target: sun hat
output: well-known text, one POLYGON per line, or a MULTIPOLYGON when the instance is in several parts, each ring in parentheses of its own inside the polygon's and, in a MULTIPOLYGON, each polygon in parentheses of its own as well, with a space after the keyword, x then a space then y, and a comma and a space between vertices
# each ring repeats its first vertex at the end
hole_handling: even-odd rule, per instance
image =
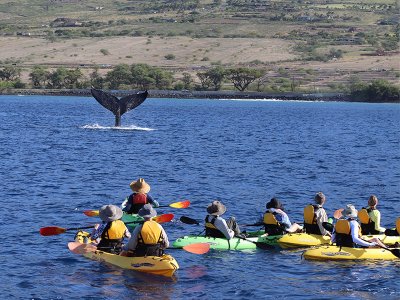
POLYGON ((372 207, 376 206, 378 203, 378 198, 374 195, 372 195, 369 197, 368 204, 371 208, 372 207))
POLYGON ((138 211, 138 215, 144 218, 151 218, 156 216, 157 214, 156 210, 153 208, 151 204, 146 204, 138 211))
POLYGON ((113 205, 105 205, 101 207, 99 211, 99 216, 101 220, 105 222, 109 222, 120 219, 122 217, 123 213, 122 209, 117 206, 113 205))
POLYGON ((274 197, 275 198, 273 198, 266 204, 266 208, 268 209, 272 208, 284 210, 284 208, 282 204, 279 200, 280 199, 278 199, 274 197))
POLYGON ((314 198, 314 200, 316 203, 321 205, 322 204, 326 201, 326 197, 325 196, 322 192, 318 192, 318 194, 317 192, 314 198))
POLYGON ((226 211, 226 206, 224 205, 219 201, 216 200, 209 204, 207 208, 207 213, 209 213, 211 215, 221 215, 225 213, 226 211))
POLYGON ((357 218, 358 214, 358 212, 355 208, 354 205, 350 204, 348 204, 347 206, 346 204, 346 208, 343 211, 343 215, 346 217, 353 218, 357 218))
POLYGON ((150 185, 146 183, 144 179, 143 178, 139 178, 137 181, 133 181, 130 183, 130 187, 132 190, 133 191, 139 193, 148 193, 150 190, 150 185))

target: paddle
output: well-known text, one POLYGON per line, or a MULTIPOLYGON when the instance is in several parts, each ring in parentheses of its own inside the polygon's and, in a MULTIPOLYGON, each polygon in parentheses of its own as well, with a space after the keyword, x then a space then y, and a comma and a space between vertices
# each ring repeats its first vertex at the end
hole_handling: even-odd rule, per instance
MULTIPOLYGON (((67 244, 70 251, 76 254, 83 254, 91 252, 95 252, 98 248, 94 245, 90 244, 85 244, 77 242, 71 242, 67 244)), ((210 245, 207 243, 193 243, 195 244, 190 244, 183 247, 182 249, 183 249, 188 252, 195 254, 199 254, 199 255, 207 253, 210 249, 210 245)), ((166 248, 169 250, 177 250, 181 248, 179 248, 166 248)))
MULTIPOLYGON (((188 200, 184 200, 186 201, 176 202, 172 203, 168 205, 163 205, 158 207, 158 208, 162 208, 169 207, 180 209, 186 208, 190 206, 190 201, 188 200)), ((86 216, 93 217, 98 216, 99 214, 99 210, 84 210, 83 212, 86 216)))
POLYGON ((382 245, 377 244, 378 247, 386 250, 391 252, 392 254, 398 258, 400 258, 400 250, 399 248, 391 249, 386 247, 380 246, 382 245))
MULTIPOLYGON (((57 235, 64 233, 67 231, 86 229, 92 228, 96 225, 92 225, 92 226, 81 227, 73 228, 65 228, 54 226, 52 226, 40 228, 40 234, 44 236, 48 236, 57 235)), ((164 215, 160 215, 153 218, 151 219, 159 223, 164 223, 169 222, 174 218, 174 214, 162 214, 164 215)), ((138 224, 143 223, 143 221, 131 221, 133 222, 128 222, 124 224, 133 224, 137 223, 138 224)))
MULTIPOLYGON (((274 249, 274 246, 269 245, 261 242, 257 242, 247 239, 247 238, 236 235, 234 236, 239 239, 245 240, 256 245, 256 247, 265 250, 270 249, 274 249)), ((197 220, 184 216, 183 215, 180 219, 181 222, 186 224, 195 225, 200 225, 200 224, 197 220)))

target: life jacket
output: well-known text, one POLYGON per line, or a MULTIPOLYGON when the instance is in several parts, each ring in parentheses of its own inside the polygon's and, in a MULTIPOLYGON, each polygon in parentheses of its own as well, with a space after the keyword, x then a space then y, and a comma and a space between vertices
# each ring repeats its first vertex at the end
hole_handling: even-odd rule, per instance
POLYGON ((214 224, 217 217, 215 216, 211 216, 212 220, 209 220, 210 215, 207 215, 205 219, 205 236, 213 237, 218 238, 222 238, 226 239, 225 235, 219 230, 218 230, 214 224))
POLYGON ((129 211, 126 212, 129 214, 137 214, 140 209, 146 204, 148 203, 147 199, 147 195, 142 193, 134 193, 130 195, 128 199, 128 206, 130 203, 130 207, 129 211))
POLYGON ((370 214, 374 209, 370 207, 366 207, 368 208, 362 208, 358 213, 358 217, 360 221, 361 225, 362 234, 367 235, 380 234, 380 232, 379 231, 375 229, 375 222, 371 220, 370 214))
POLYGON ((265 231, 268 235, 282 235, 286 233, 286 231, 283 225, 277 221, 276 217, 274 216, 278 213, 274 212, 266 211, 264 215, 263 220, 265 231))
MULTIPOLYGON (((347 247, 354 247, 355 245, 352 238, 350 224, 350 220, 352 219, 346 220, 340 219, 342 220, 338 220, 335 226, 336 245, 342 247, 342 246, 347 247)), ((361 229, 359 226, 359 235, 361 235, 361 229)))
POLYGON ((162 256, 164 253, 163 249, 161 249, 161 244, 163 240, 162 230, 157 222, 153 221, 145 221, 138 236, 138 242, 134 252, 134 256, 162 256))
POLYGON ((126 227, 123 221, 119 220, 114 220, 116 221, 108 222, 101 235, 101 239, 97 247, 100 251, 101 250, 105 252, 116 253, 120 253, 122 246, 122 242, 124 238, 126 227))
POLYGON ((305 232, 311 234, 322 235, 322 234, 319 227, 317 223, 317 218, 316 213, 319 209, 323 208, 322 207, 316 204, 310 204, 304 208, 304 226, 305 232))
POLYGON ((400 218, 397 218, 396 223, 396 230, 398 234, 399 236, 400 234, 400 218))

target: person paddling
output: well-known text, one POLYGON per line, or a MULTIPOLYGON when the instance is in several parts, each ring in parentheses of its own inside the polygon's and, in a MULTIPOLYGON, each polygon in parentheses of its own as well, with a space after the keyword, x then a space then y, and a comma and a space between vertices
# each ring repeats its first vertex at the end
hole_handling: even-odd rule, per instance
POLYGON ((393 229, 386 229, 385 231, 385 235, 390 236, 400 236, 400 217, 398 217, 396 221, 396 227, 393 229))
POLYGON ((140 209, 146 204, 150 204, 154 207, 159 207, 159 203, 155 200, 148 194, 151 188, 149 184, 145 182, 144 178, 140 178, 136 181, 132 181, 130 184, 130 188, 134 192, 128 196, 122 204, 123 211, 129 214, 137 214, 140 209))
POLYGON ((358 213, 358 217, 361 223, 361 229, 363 235, 368 235, 381 234, 385 232, 386 228, 380 226, 381 219, 381 215, 378 209, 376 208, 378 204, 378 199, 376 195, 371 195, 368 200, 368 205, 366 208, 362 208, 358 213))
POLYGON ((207 206, 207 212, 208 214, 205 219, 205 235, 211 237, 231 239, 236 235, 240 235, 240 229, 234 217, 230 217, 227 221, 221 217, 226 211, 226 206, 219 201, 216 200, 207 206))
POLYGON ((91 240, 95 240, 98 242, 97 247, 98 249, 103 251, 112 253, 117 254, 121 251, 123 239, 125 238, 130 238, 131 234, 126 226, 123 221, 120 220, 123 214, 122 210, 118 206, 112 205, 105 205, 100 208, 99 212, 99 216, 102 221, 102 224, 97 224, 91 236, 91 240))
POLYGON ((288 216, 284 211, 284 208, 282 204, 278 199, 274 197, 265 205, 267 209, 263 217, 263 220, 265 231, 268 235, 281 235, 287 233, 301 232, 303 228, 299 224, 295 223, 292 224, 288 216))
POLYGON ((361 229, 360 225, 356 219, 358 215, 358 212, 352 204, 348 204, 343 211, 343 216, 347 219, 341 219, 336 222, 334 231, 330 240, 338 246, 351 247, 374 247, 378 246, 383 247, 387 247, 377 238, 373 238, 367 241, 360 238, 361 234, 361 229))
POLYGON ((314 197, 315 204, 310 204, 304 208, 304 228, 306 233, 327 236, 332 236, 323 226, 323 222, 328 222, 328 217, 326 212, 323 206, 326 201, 326 196, 322 192, 318 192, 314 197))
POLYGON ((164 249, 169 246, 169 242, 168 237, 165 231, 162 226, 158 223, 152 220, 157 214, 154 208, 150 204, 146 204, 139 210, 138 215, 144 218, 144 223, 138 226, 133 230, 132 235, 127 245, 125 245, 120 255, 127 256, 162 256, 164 253, 164 249))

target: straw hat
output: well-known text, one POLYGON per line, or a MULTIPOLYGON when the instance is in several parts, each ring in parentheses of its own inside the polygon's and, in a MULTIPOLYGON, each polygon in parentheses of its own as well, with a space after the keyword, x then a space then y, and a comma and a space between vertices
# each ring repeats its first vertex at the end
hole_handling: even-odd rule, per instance
POLYGON ((140 178, 136 181, 134 181, 130 183, 130 188, 131 188, 133 192, 140 193, 148 193, 150 190, 150 185, 146 183, 144 179, 142 178, 140 178))
POLYGON ((345 217, 352 218, 357 218, 358 214, 358 212, 355 208, 354 205, 350 204, 348 204, 347 206, 346 204, 346 208, 343 210, 343 214, 345 217))
POLYGON ((138 211, 138 215, 144 218, 151 218, 156 216, 157 214, 156 210, 153 208, 151 204, 146 204, 138 211))
POLYGON ((123 211, 118 206, 112 205, 105 205, 103 206, 102 206, 99 212, 99 216, 101 220, 105 222, 109 222, 117 220, 121 218, 123 214, 123 211))
POLYGON ((226 211, 226 206, 221 203, 222 202, 215 200, 217 201, 213 201, 207 208, 207 212, 211 215, 221 215, 225 213, 226 211))

